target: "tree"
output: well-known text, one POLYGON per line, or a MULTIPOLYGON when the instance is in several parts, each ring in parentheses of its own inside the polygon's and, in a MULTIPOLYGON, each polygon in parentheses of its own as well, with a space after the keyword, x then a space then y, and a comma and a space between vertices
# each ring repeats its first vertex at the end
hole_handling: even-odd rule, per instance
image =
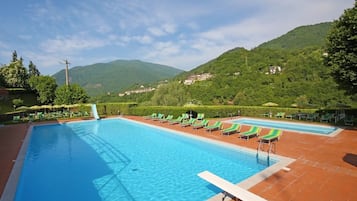
POLYGON ((305 95, 301 95, 295 99, 295 101, 297 105, 299 108, 303 108, 307 105, 309 104, 308 97, 305 95))
POLYGON ((327 54, 325 58, 325 64, 332 68, 332 75, 341 88, 346 90, 347 94, 352 94, 352 95, 357 93, 357 6, 357 2, 355 2, 354 8, 346 9, 343 15, 339 19, 335 21, 332 29, 329 34, 327 38, 327 54))
POLYGON ((57 88, 55 92, 55 97, 56 95, 55 101, 54 99, 55 104, 70 104, 83 103, 87 102, 88 98, 88 97, 84 89, 82 88, 77 84, 72 84, 70 85, 63 85, 57 88))
POLYGON ((32 61, 30 61, 29 64, 29 70, 28 74, 29 74, 28 76, 29 78, 33 76, 40 76, 40 73, 35 64, 34 65, 32 61))
POLYGON ((87 102, 88 98, 88 96, 85 90, 77 84, 71 84, 70 87, 72 95, 72 100, 73 100, 72 104, 79 103, 83 103, 87 102))
POLYGON ((5 87, 6 86, 6 82, 4 77, 2 73, 1 74, 2 71, 3 65, 0 69, 0 87, 5 87))
POLYGON ((37 92, 38 96, 37 98, 40 103, 45 104, 53 103, 53 102, 55 98, 55 91, 57 87, 57 86, 56 82, 54 78, 50 76, 31 76, 29 79, 29 84, 31 88, 37 92))
POLYGON ((184 105, 190 99, 189 97, 182 86, 177 82, 171 82, 173 83, 166 84, 159 87, 155 92, 151 100, 153 104, 153 105, 172 106, 184 105))
POLYGON ((17 53, 15 49, 12 54, 12 58, 11 62, 15 62, 18 61, 17 57, 17 53))
POLYGON ((58 105, 65 104, 72 104, 71 94, 70 89, 70 84, 69 86, 65 85, 61 85, 63 86, 58 87, 55 92, 55 98, 54 103, 58 105))
POLYGON ((244 102, 247 102, 247 97, 245 93, 243 92, 245 91, 239 91, 234 98, 233 101, 235 105, 240 105, 244 102))
POLYGON ((24 67, 22 61, 20 60, 16 60, 18 61, 12 62, 8 65, 0 69, 0 73, 3 77, 6 83, 6 86, 9 87, 17 87, 24 88, 28 86, 27 83, 28 76, 26 68, 24 67))

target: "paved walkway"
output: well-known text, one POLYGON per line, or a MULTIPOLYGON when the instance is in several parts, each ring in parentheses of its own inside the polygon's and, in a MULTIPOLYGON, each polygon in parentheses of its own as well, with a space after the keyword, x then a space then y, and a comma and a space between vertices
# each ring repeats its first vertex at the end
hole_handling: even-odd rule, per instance
MULTIPOLYGON (((248 190, 270 201, 298 201, 302 200, 307 201, 322 201, 326 200, 337 201, 352 201, 357 199, 357 130, 352 130, 345 129, 341 133, 334 137, 317 136, 306 134, 300 134, 292 132, 284 132, 282 137, 277 146, 277 154, 293 158, 297 160, 288 167, 292 169, 287 172, 281 170, 248 190)), ((15 126, 8 126, 0 127, 0 192, 2 193, 4 187, 19 149, 27 131, 27 124, 20 124, 15 126)), ((204 137, 218 140, 254 149, 258 146, 255 138, 248 140, 239 139, 237 134, 226 136, 222 136, 219 131, 207 132, 203 129, 193 129, 189 127, 183 128, 179 125, 171 125, 150 120, 146 120, 141 117, 128 116, 126 118, 156 125, 197 135, 204 137)), ((262 134, 268 133, 268 129, 263 129, 262 134)), ((246 131, 249 127, 243 126, 242 131, 246 131)))

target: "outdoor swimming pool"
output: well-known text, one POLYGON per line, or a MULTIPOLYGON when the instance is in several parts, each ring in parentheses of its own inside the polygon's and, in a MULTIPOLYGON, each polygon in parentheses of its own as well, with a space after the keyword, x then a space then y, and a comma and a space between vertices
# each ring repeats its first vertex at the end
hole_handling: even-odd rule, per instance
MULTIPOLYGON (((267 168, 264 164, 258 163, 255 154, 235 148, 224 148, 222 145, 200 140, 177 133, 121 119, 106 119, 104 120, 57 124, 33 127, 31 136, 15 196, 16 201, 30 200, 45 201, 71 201, 84 200, 88 201, 141 200, 205 200, 221 191, 198 177, 197 173, 208 170, 232 182, 237 183, 267 168)), ((275 159, 271 159, 270 165, 276 163, 275 159)))
POLYGON ((297 123, 282 121, 265 120, 249 118, 238 118, 240 119, 230 120, 230 122, 248 125, 252 125, 271 128, 275 128, 294 131, 297 132, 302 132, 315 134, 326 135, 330 135, 338 131, 338 127, 329 126, 306 124, 301 123, 297 123))

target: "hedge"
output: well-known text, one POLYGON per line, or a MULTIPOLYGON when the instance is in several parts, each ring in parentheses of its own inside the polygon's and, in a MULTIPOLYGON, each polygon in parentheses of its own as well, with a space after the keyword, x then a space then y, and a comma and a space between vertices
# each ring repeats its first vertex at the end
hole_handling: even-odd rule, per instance
POLYGON ((192 106, 188 107, 174 106, 139 106, 135 107, 131 107, 129 110, 129 115, 141 116, 145 116, 149 115, 153 113, 162 113, 167 115, 170 114, 174 115, 176 117, 191 110, 200 113, 204 113, 206 118, 218 118, 234 116, 243 116, 260 117, 264 114, 270 112, 274 115, 279 112, 285 112, 286 115, 291 114, 302 112, 305 113, 313 113, 317 111, 316 109, 309 109, 287 108, 270 107, 252 106, 192 106))

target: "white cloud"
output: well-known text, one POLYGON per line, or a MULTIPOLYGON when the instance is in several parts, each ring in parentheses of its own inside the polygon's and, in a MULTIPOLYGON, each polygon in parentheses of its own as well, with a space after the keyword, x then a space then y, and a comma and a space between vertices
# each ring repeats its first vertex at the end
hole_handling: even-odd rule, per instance
POLYGON ((173 24, 164 24, 163 27, 163 29, 166 33, 171 34, 175 33, 176 31, 176 26, 173 24))
POLYGON ((0 43, 0 49, 1 47, 0 54, 0 68, 2 64, 3 65, 4 65, 9 63, 11 59, 11 51, 9 51, 5 50, 5 47, 2 47, 1 41, 0 43))
POLYGON ((199 29, 200 26, 195 22, 190 22, 186 24, 186 26, 193 30, 195 30, 195 31, 199 29))
POLYGON ((169 23, 165 24, 159 27, 149 27, 148 29, 149 33, 150 33, 154 36, 158 37, 167 35, 172 34, 174 34, 176 31, 176 26, 173 24, 167 24, 169 23))
POLYGON ((82 36, 78 36, 62 37, 60 36, 54 39, 49 39, 41 43, 41 45, 40 45, 44 52, 52 53, 57 52, 73 52, 82 51, 95 48, 102 47, 107 44, 107 42, 103 40, 94 38, 87 38, 82 36))
POLYGON ((125 44, 130 42, 132 38, 133 37, 125 36, 120 36, 119 39, 120 43, 125 43, 125 44))
POLYGON ((145 45, 148 44, 152 43, 153 41, 152 37, 148 36, 150 35, 146 35, 126 36, 128 35, 120 36, 112 35, 109 37, 111 40, 111 42, 117 45, 124 46, 128 46, 132 45, 132 41, 133 42, 145 45))
POLYGON ((172 42, 156 42, 158 43, 154 43, 152 47, 151 46, 149 50, 145 57, 148 58, 163 58, 169 56, 175 56, 177 53, 182 52, 179 45, 172 42))
POLYGON ((19 38, 22 40, 29 40, 33 38, 33 37, 34 36, 25 34, 22 34, 18 35, 18 39, 19 38))
POLYGON ((143 36, 135 36, 131 39, 134 39, 132 40, 138 42, 142 44, 148 44, 152 42, 152 38, 149 36, 145 35, 143 36))
POLYGON ((162 29, 155 27, 149 27, 148 30, 152 35, 157 36, 161 36, 165 35, 165 33, 162 29))
POLYGON ((33 62, 37 67, 43 75, 48 75, 53 74, 58 71, 65 67, 64 66, 64 65, 60 63, 63 62, 64 59, 68 59, 68 57, 62 54, 56 53, 44 53, 39 51, 35 52, 31 51, 26 51, 21 54, 27 55, 25 59, 27 63, 29 59, 30 60, 33 61, 33 62))
POLYGON ((200 51, 189 50, 187 51, 174 51, 173 50, 174 54, 169 54, 167 53, 171 51, 167 51, 165 55, 159 51, 155 51, 156 54, 152 53, 151 55, 147 55, 144 59, 152 62, 171 66, 181 69, 185 70, 189 70, 212 59, 217 57, 221 52, 222 54, 222 49, 217 50, 216 47, 215 49, 200 51))
POLYGON ((63 20, 64 17, 61 12, 58 12, 58 10, 56 7, 52 2, 53 1, 49 1, 45 0, 47 1, 33 3, 28 5, 28 9, 24 12, 28 12, 29 14, 28 16, 33 20, 37 22, 44 23, 45 20, 47 22, 50 21, 53 23, 56 22, 63 20))
POLYGON ((223 45, 217 45, 212 41, 201 39, 193 38, 189 40, 187 39, 180 40, 176 42, 161 42, 153 44, 153 47, 147 49, 145 55, 143 59, 156 63, 168 65, 182 69, 187 70, 191 69, 212 59, 218 56, 224 52, 231 48, 231 46, 223 45))
POLYGON ((0 42, 0 48, 4 49, 9 47, 8 46, 8 45, 1 41, 0 42))

